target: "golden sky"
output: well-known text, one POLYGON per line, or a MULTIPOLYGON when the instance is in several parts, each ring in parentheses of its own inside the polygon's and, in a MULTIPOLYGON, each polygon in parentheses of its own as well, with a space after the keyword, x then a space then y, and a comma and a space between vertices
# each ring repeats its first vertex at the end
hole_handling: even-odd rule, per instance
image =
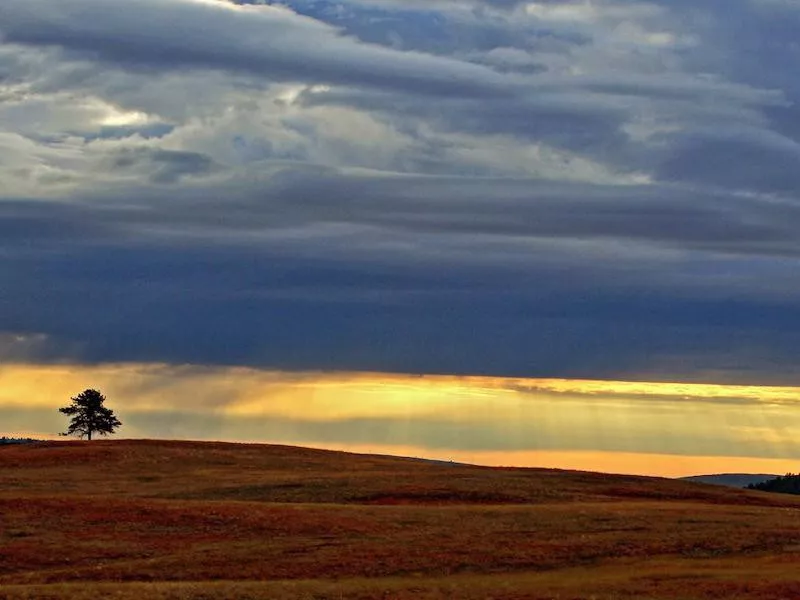
POLYGON ((59 365, 16 364, 0 367, 0 434, 52 435, 65 428, 64 418, 55 410, 88 386, 100 389, 124 424, 118 436, 272 442, 443 459, 483 464, 557 467, 672 476, 710 472, 796 472, 800 454, 796 433, 800 428, 800 395, 797 388, 663 383, 407 375, 364 373, 291 373, 242 368, 215 368, 153 364, 59 365))

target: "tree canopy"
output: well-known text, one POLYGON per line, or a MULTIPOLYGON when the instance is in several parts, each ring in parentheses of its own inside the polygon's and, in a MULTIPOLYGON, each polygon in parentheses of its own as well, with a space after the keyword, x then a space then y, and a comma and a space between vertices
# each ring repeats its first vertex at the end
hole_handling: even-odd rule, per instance
POLYGON ((770 480, 759 483, 749 485, 748 488, 763 491, 800 495, 800 474, 787 473, 787 474, 770 480))
POLYGON ((67 431, 60 434, 66 436, 73 435, 90 440, 95 433, 105 436, 114 433, 116 429, 122 425, 111 409, 105 407, 104 403, 106 399, 97 389, 87 389, 71 399, 71 404, 65 407, 60 408, 59 412, 71 417, 67 431))

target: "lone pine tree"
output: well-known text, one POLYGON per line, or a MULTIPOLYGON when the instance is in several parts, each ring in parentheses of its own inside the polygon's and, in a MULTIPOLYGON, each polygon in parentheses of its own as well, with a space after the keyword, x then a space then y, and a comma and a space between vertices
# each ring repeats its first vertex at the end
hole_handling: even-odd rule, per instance
POLYGON ((72 403, 68 406, 60 408, 59 412, 71 417, 69 425, 66 432, 59 434, 64 436, 77 435, 81 438, 85 437, 90 441, 94 432, 103 435, 113 434, 115 429, 122 425, 111 409, 104 407, 105 397, 96 389, 87 389, 71 399, 72 403))

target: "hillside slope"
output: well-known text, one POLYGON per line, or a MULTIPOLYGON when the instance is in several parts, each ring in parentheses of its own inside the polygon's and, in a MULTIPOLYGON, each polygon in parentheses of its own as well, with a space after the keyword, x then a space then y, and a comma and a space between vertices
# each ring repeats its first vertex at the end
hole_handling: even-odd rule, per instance
POLYGON ((99 441, 89 442, 55 441, 0 449, 0 465, 5 481, 0 497, 23 490, 27 496, 75 493, 84 496, 107 495, 122 497, 309 503, 473 503, 518 504, 635 499, 690 500, 727 504, 773 504, 781 501, 765 495, 727 490, 670 479, 530 468, 502 468, 431 463, 410 458, 359 454, 277 445, 145 440, 99 441))
POLYGON ((507 469, 430 463, 395 457, 358 455, 282 446, 122 440, 90 442, 56 442, 0 448, 0 598, 98 598, 112 594, 118 599, 299 598, 592 598, 603 600, 632 597, 693 599, 717 597, 756 598, 800 597, 800 498, 670 480, 539 469, 507 469))

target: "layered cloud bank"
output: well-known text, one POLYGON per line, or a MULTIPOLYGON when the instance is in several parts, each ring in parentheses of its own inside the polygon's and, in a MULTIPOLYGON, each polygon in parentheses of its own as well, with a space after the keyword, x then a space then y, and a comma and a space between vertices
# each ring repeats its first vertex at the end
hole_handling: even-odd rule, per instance
POLYGON ((430 2, 291 0, 280 4, 192 0, 60 0, 4 0, 0 6, 0 333, 0 356, 7 361, 147 361, 322 369, 797 384, 800 201, 800 82, 796 75, 800 4, 773 0, 535 2, 450 0, 430 2))

